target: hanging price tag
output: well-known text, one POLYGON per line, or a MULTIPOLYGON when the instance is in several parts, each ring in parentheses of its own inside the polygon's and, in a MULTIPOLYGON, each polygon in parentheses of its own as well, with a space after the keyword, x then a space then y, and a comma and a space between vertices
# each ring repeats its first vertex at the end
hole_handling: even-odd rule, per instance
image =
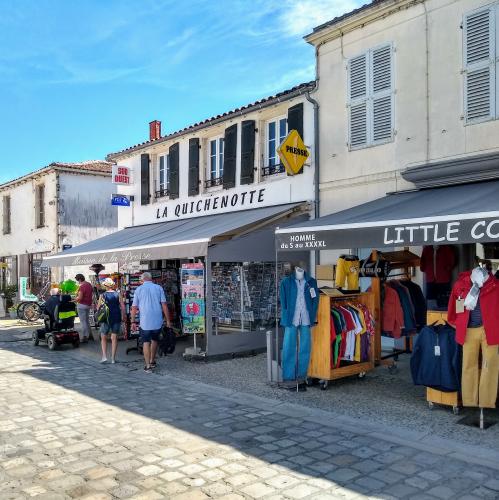
POLYGON ((464 313, 465 308, 464 307, 464 299, 458 298, 456 301, 456 313, 464 313))
POLYGON ((440 356, 440 347, 441 346, 437 345, 435 346, 434 347, 434 352, 435 356, 440 356))
POLYGON ((316 294, 315 289, 311 288, 310 289, 310 294, 312 299, 316 297, 316 294))

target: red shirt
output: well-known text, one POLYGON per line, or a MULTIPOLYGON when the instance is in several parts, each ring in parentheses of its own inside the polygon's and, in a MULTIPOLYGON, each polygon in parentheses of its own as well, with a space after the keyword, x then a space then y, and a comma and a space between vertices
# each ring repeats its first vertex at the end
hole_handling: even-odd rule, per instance
POLYGON ((80 284, 79 288, 79 292, 81 295, 81 297, 78 303, 84 305, 86 305, 90 307, 92 304, 92 300, 93 290, 92 285, 88 282, 85 281, 80 284))
MULTIPOLYGON (((485 332, 488 345, 499 345, 499 323, 497 319, 497 311, 499 311, 499 280, 493 276, 491 274, 480 290, 479 298, 482 315, 483 325, 485 332)), ((471 272, 469 271, 460 274, 452 290, 448 307, 448 322, 456 327, 456 342, 462 345, 465 343, 470 314, 466 308, 463 312, 457 312, 456 307, 456 302, 458 298, 465 299, 472 286, 471 277, 471 272)))

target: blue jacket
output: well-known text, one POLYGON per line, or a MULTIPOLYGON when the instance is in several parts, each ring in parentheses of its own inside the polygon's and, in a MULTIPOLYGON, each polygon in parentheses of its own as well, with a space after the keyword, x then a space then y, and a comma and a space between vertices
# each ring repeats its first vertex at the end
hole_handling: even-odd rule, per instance
MULTIPOLYGON (((281 281, 280 288, 281 318, 281 326, 286 327, 293 326, 293 319, 296 305, 297 291, 296 279, 294 274, 286 277, 281 281)), ((305 301, 311 324, 317 323, 316 322, 317 313, 319 301, 319 292, 316 280, 310 276, 305 272, 304 278, 306 282, 305 287, 305 301), (316 293, 310 291, 312 288, 316 293)))
POLYGON ((441 326, 427 326, 423 328, 419 334, 414 347, 410 363, 413 381, 415 385, 421 385, 434 388, 446 392, 460 391, 461 373, 461 358, 462 360, 461 347, 456 342, 454 329, 445 324, 441 326), (435 354, 435 346, 439 346, 440 356, 435 354))

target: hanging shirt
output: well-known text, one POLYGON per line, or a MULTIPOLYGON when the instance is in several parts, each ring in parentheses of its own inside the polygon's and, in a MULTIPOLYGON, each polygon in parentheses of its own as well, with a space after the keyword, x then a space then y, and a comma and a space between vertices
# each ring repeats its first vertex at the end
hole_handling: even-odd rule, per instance
POLYGON ((296 279, 297 290, 297 294, 296 305, 293 320, 293 326, 310 326, 310 321, 309 314, 306 306, 305 297, 305 290, 306 282, 304 279, 300 280, 296 279))

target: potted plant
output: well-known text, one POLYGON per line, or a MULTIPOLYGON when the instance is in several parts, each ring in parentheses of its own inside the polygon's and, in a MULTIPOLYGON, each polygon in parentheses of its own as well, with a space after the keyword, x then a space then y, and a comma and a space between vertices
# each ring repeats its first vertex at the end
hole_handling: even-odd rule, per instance
POLYGON ((17 307, 13 306, 12 306, 8 308, 9 316, 12 319, 17 319, 17 307))

